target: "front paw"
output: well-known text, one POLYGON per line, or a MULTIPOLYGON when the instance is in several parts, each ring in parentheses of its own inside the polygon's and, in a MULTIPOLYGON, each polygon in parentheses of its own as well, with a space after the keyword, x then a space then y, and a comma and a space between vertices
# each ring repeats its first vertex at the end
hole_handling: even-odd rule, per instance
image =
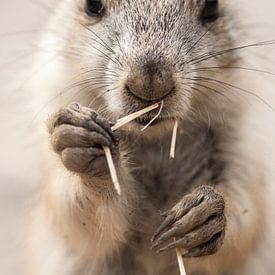
POLYGON ((182 249, 184 257, 200 257, 215 254, 220 248, 223 242, 225 233, 226 219, 224 215, 224 209, 225 205, 223 197, 219 194, 211 186, 201 186, 190 194, 184 197, 182 201, 175 206, 172 210, 165 213, 165 219, 164 221, 157 230, 152 240, 153 244, 153 248, 159 247, 159 252, 177 248, 182 249))
POLYGON ((95 112, 89 108, 83 107, 78 104, 72 104, 68 107, 62 109, 50 117, 48 121, 48 129, 51 136, 51 143, 54 150, 59 154, 64 165, 68 170, 79 173, 88 173, 93 176, 103 176, 108 174, 109 172, 102 145, 114 148, 117 142, 117 138, 111 130, 111 124, 106 120, 102 118, 95 112))

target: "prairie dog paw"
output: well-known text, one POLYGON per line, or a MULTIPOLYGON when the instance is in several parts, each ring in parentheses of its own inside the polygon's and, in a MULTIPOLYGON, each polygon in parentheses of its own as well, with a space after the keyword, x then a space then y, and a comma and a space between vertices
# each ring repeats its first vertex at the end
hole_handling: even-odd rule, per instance
POLYGON ((78 104, 74 103, 54 114, 48 119, 48 130, 51 136, 51 143, 54 151, 59 154, 64 165, 68 170, 79 173, 88 173, 94 176, 100 176, 108 174, 108 169, 106 160, 102 146, 107 146, 113 148, 117 142, 117 138, 111 129, 111 123, 101 117, 95 112, 87 107, 83 107, 78 104))
POLYGON ((153 248, 159 247, 159 252, 177 248, 182 249, 184 257, 200 257, 214 254, 219 250, 222 245, 225 233, 226 219, 224 215, 224 209, 225 205, 223 197, 219 194, 211 186, 201 186, 185 197, 171 210, 165 213, 165 218, 163 222, 157 230, 152 240, 153 244, 153 248))

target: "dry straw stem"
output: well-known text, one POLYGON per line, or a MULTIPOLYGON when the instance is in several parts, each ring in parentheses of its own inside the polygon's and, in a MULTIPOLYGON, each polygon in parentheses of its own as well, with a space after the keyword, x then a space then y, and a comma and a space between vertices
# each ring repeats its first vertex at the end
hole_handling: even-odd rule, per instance
POLYGON ((173 159, 175 158, 176 142, 177 137, 178 125, 178 120, 176 120, 174 125, 172 138, 170 152, 170 158, 173 159))
MULTIPOLYGON (((176 120, 174 125, 172 139, 170 153, 170 158, 174 159, 175 157, 176 143, 178 127, 178 120, 176 120)), ((180 273, 180 275, 186 275, 186 273, 183 260, 181 253, 179 249, 176 249, 176 253, 179 267, 180 273)))
POLYGON ((147 125, 143 127, 141 131, 143 131, 147 129, 160 115, 163 109, 164 103, 163 99, 161 102, 159 111, 156 116, 152 119, 150 121, 147 125))
POLYGON ((132 121, 146 113, 147 113, 153 110, 158 108, 160 105, 160 103, 156 103, 156 104, 150 106, 146 108, 134 113, 124 117, 118 120, 116 124, 112 127, 113 132, 114 131, 118 129, 132 121))
POLYGON ((179 267, 180 271, 180 275, 186 275, 186 273, 184 265, 183 258, 179 249, 176 249, 176 253, 179 267))
POLYGON ((107 161, 109 168, 112 180, 115 188, 118 194, 121 195, 121 190, 120 185, 118 179, 117 173, 115 167, 112 157, 110 148, 105 146, 103 146, 107 160, 107 161))
MULTIPOLYGON (((160 103, 155 104, 144 109, 129 115, 118 120, 116 124, 111 128, 114 131, 118 129, 126 124, 143 115, 144 114, 149 112, 161 106, 160 110, 156 117, 150 121, 146 128, 150 126, 150 125, 160 114, 163 107, 163 101, 162 101, 160 106, 160 103)), ((108 165, 113 183, 116 190, 119 195, 121 195, 121 189, 117 174, 114 163, 111 153, 111 151, 109 147, 104 146, 103 148, 106 156, 108 165)))

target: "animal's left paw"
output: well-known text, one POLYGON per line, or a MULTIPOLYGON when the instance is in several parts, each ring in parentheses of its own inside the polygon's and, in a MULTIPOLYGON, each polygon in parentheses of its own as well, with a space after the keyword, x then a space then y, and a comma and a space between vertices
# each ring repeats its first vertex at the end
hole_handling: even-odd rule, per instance
POLYGON ((170 249, 181 248, 183 252, 183 257, 200 257, 215 254, 220 248, 223 242, 225 231, 226 219, 224 215, 224 209, 225 205, 223 197, 219 194, 211 186, 201 186, 185 197, 171 210, 164 214, 165 218, 164 222, 158 228, 152 239, 154 249, 158 247, 159 252, 165 251, 170 249))

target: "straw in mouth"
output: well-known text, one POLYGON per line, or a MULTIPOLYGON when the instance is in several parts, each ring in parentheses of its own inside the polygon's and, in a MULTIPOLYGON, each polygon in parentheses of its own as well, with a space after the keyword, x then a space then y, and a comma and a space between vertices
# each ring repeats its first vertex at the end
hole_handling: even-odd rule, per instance
POLYGON ((154 104, 141 110, 126 116, 122 118, 118 119, 117 123, 111 128, 114 131, 118 129, 132 121, 141 116, 153 110, 158 108, 160 105, 160 103, 155 103, 157 104, 154 104))
POLYGON ((163 109, 164 103, 163 99, 161 102, 159 111, 155 117, 151 119, 149 123, 142 128, 141 131, 143 131, 147 129, 150 125, 152 125, 153 122, 160 116, 163 109))
MULTIPOLYGON (((150 122, 141 129, 141 131, 145 131, 160 115, 163 109, 164 103, 164 101, 159 102, 161 103, 157 103, 145 108, 141 110, 126 116, 122 118, 118 119, 117 123, 111 128, 113 132, 114 131, 118 130, 118 129, 134 120, 143 115, 149 112, 158 108, 160 108, 157 114, 154 118, 150 120, 150 122)), ((106 147, 104 147, 104 149, 106 156, 111 175, 114 186, 119 195, 121 194, 121 190, 117 174, 111 153, 110 148, 106 147)), ((178 127, 178 120, 175 120, 175 121, 171 143, 170 152, 170 158, 173 159, 175 158, 176 143, 178 127)))
MULTIPOLYGON (((158 103, 145 108, 139 111, 124 117, 118 120, 116 124, 111 128, 113 132, 114 131, 117 130, 128 123, 145 114, 153 110, 158 108, 160 105, 160 110, 156 116, 141 130, 143 131, 150 126, 153 122, 160 114, 162 110, 164 102, 163 101, 160 103, 158 103)), ((107 159, 107 161, 111 176, 115 189, 120 196, 121 194, 121 189, 114 163, 111 153, 111 151, 109 147, 104 146, 103 148, 107 159)))

